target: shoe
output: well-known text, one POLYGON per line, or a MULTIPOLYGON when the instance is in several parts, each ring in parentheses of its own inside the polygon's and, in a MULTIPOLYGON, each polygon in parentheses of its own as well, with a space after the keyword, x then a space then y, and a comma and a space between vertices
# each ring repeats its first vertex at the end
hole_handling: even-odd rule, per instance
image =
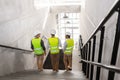
POLYGON ((59 70, 56 70, 56 72, 59 72, 59 70))
POLYGON ((52 71, 55 72, 55 70, 52 71))
POLYGON ((70 71, 73 69, 69 68, 69 72, 70 71))
POLYGON ((72 68, 73 67, 68 66, 68 70, 70 70, 71 72, 72 68))
POLYGON ((39 72, 43 71, 43 69, 38 69, 39 72))
POLYGON ((67 72, 70 70, 65 70, 67 72))

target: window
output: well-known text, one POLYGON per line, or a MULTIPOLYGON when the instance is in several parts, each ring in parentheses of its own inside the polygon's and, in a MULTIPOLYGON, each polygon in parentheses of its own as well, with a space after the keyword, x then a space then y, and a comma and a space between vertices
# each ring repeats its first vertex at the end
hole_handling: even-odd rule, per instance
POLYGON ((62 44, 64 44, 65 37, 65 33, 68 32, 72 33, 71 34, 71 37, 74 39, 75 43, 78 41, 79 37, 79 33, 80 29, 79 31, 80 21, 80 13, 59 13, 58 16, 57 20, 58 19, 57 23, 58 21, 58 28, 59 34, 58 34, 61 40, 62 44))

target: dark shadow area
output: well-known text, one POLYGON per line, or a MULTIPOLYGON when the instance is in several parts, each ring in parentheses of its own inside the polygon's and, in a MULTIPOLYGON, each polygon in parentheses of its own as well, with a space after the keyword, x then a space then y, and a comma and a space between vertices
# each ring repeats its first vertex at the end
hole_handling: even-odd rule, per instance
MULTIPOLYGON (((52 69, 51 61, 50 57, 50 53, 49 53, 46 59, 43 67, 45 68, 43 69, 52 69)), ((64 70, 65 69, 63 59, 63 50, 60 50, 60 52, 59 57, 60 55, 59 62, 59 68, 60 70, 64 70)))

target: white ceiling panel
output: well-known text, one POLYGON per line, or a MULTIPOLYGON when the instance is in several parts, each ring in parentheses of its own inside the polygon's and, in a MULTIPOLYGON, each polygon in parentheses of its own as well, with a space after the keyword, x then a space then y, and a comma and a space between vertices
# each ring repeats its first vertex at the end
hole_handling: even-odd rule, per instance
POLYGON ((50 0, 50 3, 79 3, 84 0, 50 0))
POLYGON ((84 2, 86 0, 34 0, 34 4, 37 6, 55 6, 68 5, 81 5, 83 1, 84 2))
POLYGON ((81 9, 80 5, 65 5, 67 6, 63 5, 65 6, 51 6, 50 8, 50 12, 53 13, 60 13, 64 12, 69 13, 75 13, 73 12, 77 13, 80 13, 80 7, 81 9))

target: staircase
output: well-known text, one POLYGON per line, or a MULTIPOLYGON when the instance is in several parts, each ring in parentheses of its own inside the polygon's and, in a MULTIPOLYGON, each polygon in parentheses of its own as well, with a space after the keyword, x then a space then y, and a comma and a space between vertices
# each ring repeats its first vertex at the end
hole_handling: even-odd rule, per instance
POLYGON ((38 70, 29 71, 25 71, 12 74, 6 76, 0 77, 0 80, 87 80, 83 74, 83 72, 77 71, 75 71, 67 72, 63 70, 59 70, 59 72, 54 72, 51 70, 46 70, 48 69, 45 70, 41 72, 37 71, 38 70))

